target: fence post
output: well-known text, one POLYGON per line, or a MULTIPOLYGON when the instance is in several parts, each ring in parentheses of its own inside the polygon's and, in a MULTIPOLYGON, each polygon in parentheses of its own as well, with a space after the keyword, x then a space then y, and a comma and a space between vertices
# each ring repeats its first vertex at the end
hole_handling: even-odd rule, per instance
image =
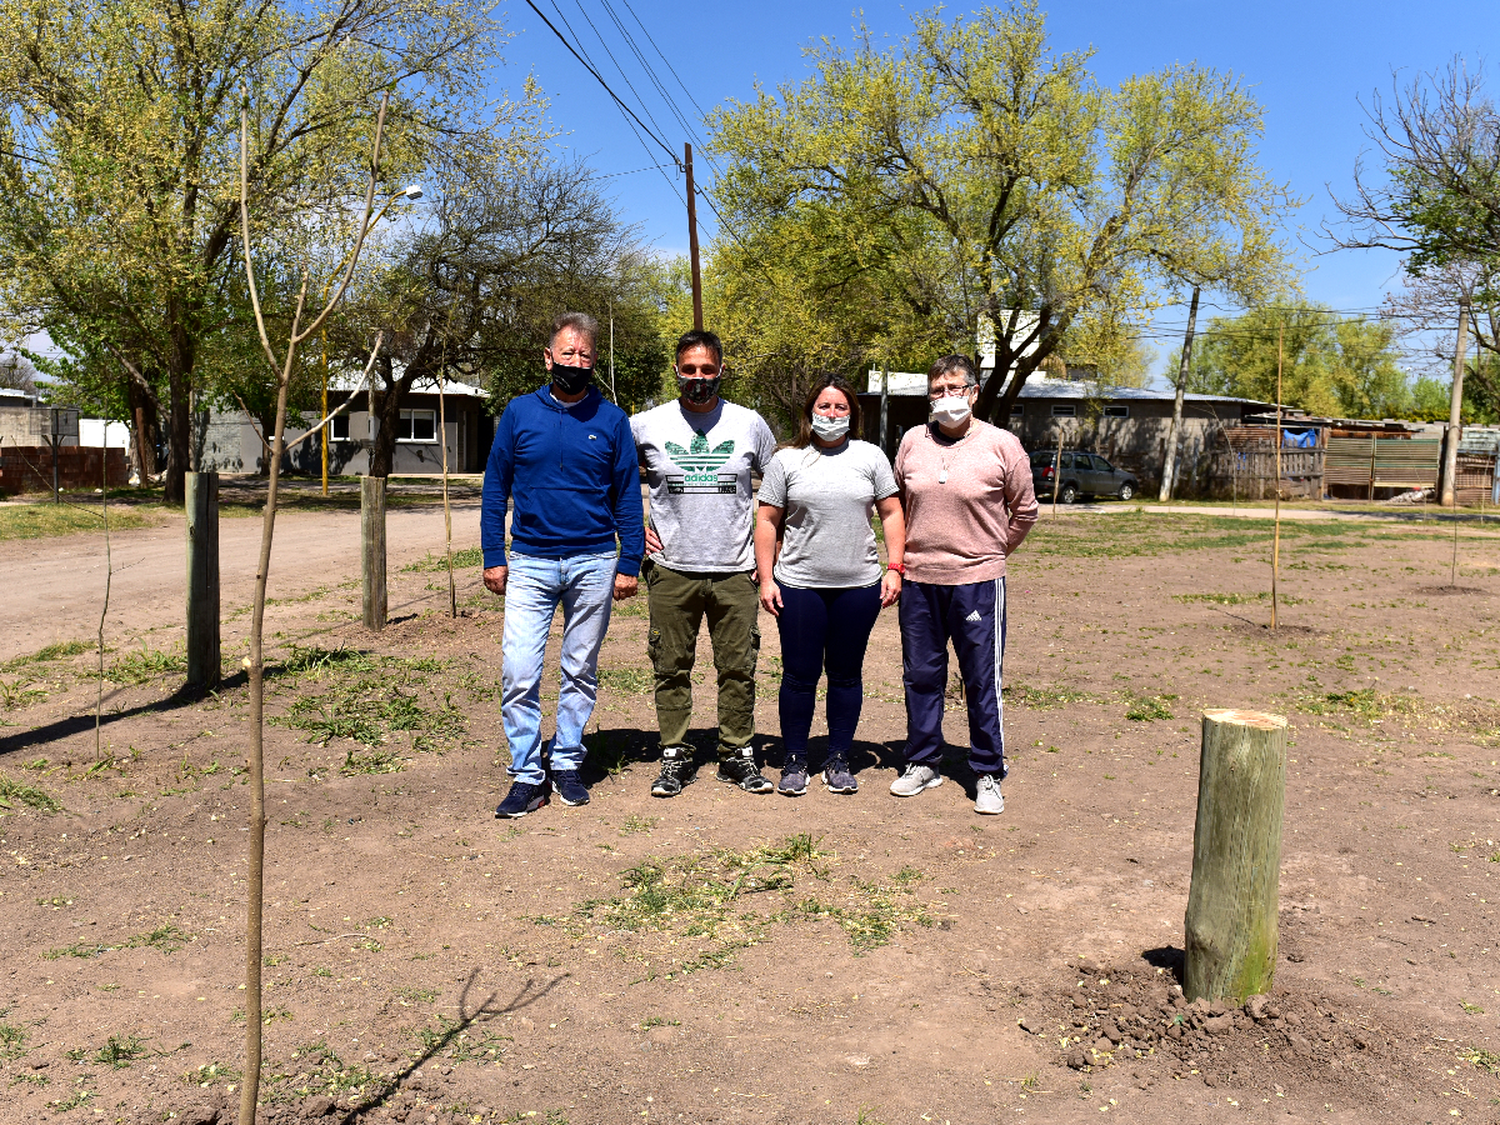
POLYGON ((218 531, 218 473, 189 472, 185 474, 185 498, 187 537, 187 685, 210 690, 219 683, 221 671, 219 536, 218 531))
POLYGON ((366 628, 376 631, 382 630, 386 622, 388 608, 386 574, 386 478, 367 475, 361 478, 361 526, 363 594, 363 622, 366 628))
POLYGON ((1248 996, 1268 992, 1273 982, 1277 945, 1280 848, 1285 791, 1287 724, 1285 717, 1258 712, 1216 709, 1204 711, 1197 815, 1194 837, 1192 877, 1185 921, 1185 994, 1189 1000, 1231 998, 1239 1004, 1248 996))

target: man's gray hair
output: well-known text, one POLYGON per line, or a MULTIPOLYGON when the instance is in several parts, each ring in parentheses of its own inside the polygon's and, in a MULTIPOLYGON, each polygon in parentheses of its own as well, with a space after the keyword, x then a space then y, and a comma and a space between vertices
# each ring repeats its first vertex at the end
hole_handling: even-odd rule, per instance
POLYGON ((563 330, 571 329, 587 337, 591 347, 597 346, 599 323, 593 316, 582 312, 565 312, 555 318, 549 340, 549 348, 563 330))
POLYGON ((942 357, 934 362, 927 373, 927 380, 929 387, 934 380, 946 374, 958 372, 963 373, 967 387, 979 386, 978 370, 972 360, 967 356, 955 353, 942 357))

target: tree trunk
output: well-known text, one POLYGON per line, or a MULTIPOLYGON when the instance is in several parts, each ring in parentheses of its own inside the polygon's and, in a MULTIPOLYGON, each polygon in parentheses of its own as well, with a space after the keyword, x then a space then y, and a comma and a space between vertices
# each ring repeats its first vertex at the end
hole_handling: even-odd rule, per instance
POLYGON ((1201 996, 1243 1002, 1246 996, 1269 992, 1273 979, 1277 946, 1279 871, 1286 768, 1287 722, 1282 716, 1240 710, 1207 710, 1203 716, 1198 806, 1194 837, 1192 875, 1185 921, 1185 994, 1190 1001, 1201 996))
POLYGON ((190 461, 191 428, 190 395, 195 350, 194 341, 183 321, 188 313, 176 300, 170 302, 168 311, 172 338, 168 369, 169 400, 168 449, 164 494, 164 500, 171 504, 183 504, 185 500, 185 477, 190 461))
POLYGON ((131 414, 136 465, 143 486, 159 472, 156 450, 160 435, 160 425, 155 403, 136 383, 133 378, 127 382, 127 393, 131 414))
POLYGON ((1175 387, 1173 415, 1170 424, 1158 501, 1165 502, 1171 499, 1176 470, 1177 452, 1181 434, 1185 387, 1189 377, 1192 347, 1201 289, 1195 285, 1192 292, 1189 314, 1175 387))
POLYGON ((391 356, 384 352, 377 362, 383 392, 375 400, 374 405, 378 413, 377 428, 372 442, 368 475, 376 477, 388 477, 392 469, 395 443, 399 432, 399 414, 404 388, 396 384, 393 374, 391 356))

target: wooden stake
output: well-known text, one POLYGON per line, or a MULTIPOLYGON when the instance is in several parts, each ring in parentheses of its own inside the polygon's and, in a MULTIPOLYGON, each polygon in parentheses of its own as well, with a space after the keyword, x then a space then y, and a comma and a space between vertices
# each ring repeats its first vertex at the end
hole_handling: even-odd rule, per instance
MULTIPOLYGON (((453 571, 451 510, 449 495, 449 465, 446 441, 445 407, 446 360, 445 355, 439 373, 439 400, 440 428, 443 462, 443 505, 445 521, 445 549, 450 601, 450 618, 456 618, 456 589, 453 571)), ((442 348, 446 354, 446 337, 442 348)))
POLYGON ((1058 425, 1058 440, 1055 458, 1054 475, 1054 491, 1052 507, 1052 513, 1055 518, 1057 514, 1058 496, 1061 489, 1061 456, 1063 445, 1065 425, 1059 418, 1058 425))
POLYGON ((104 678, 104 628, 109 605, 112 580, 112 555, 108 511, 108 442, 103 448, 102 485, 102 512, 106 559, 106 581, 97 638, 98 658, 98 679, 96 703, 96 761, 102 761, 101 731, 102 721, 102 702, 104 678))
POLYGON ((187 535, 187 685, 206 690, 215 687, 220 681, 221 668, 219 539, 218 534, 218 473, 185 473, 185 499, 187 535))
POLYGON ((1465 360, 1467 348, 1466 336, 1467 320, 1466 307, 1461 304, 1459 310, 1454 374, 1450 397, 1450 417, 1444 441, 1440 499, 1440 504, 1445 507, 1456 507, 1456 469, 1457 451, 1462 432, 1461 417, 1465 360))
POLYGON ((698 236, 696 222, 696 208, 693 170, 692 147, 690 143, 685 143, 684 147, 691 270, 691 280, 695 331, 703 331, 702 296, 698 236))
POLYGON ((1277 608, 1279 563, 1280 491, 1281 474, 1282 426, 1282 383, 1284 326, 1278 328, 1278 359, 1275 449, 1275 506, 1273 544, 1273 566, 1271 590, 1271 615, 1270 626, 1273 630, 1278 627, 1277 608))
POLYGON ((361 519, 363 606, 363 623, 366 628, 376 631, 383 630, 387 618, 386 545, 386 478, 367 475, 361 478, 361 519))
POLYGON ((1456 575, 1458 556, 1459 532, 1459 525, 1455 520, 1454 529, 1452 559, 1450 574, 1450 586, 1456 586, 1456 575))
POLYGON ((1194 837, 1192 877, 1185 919, 1185 996, 1231 999, 1241 1004, 1247 996, 1269 992, 1273 981, 1277 947, 1279 872, 1286 769, 1287 720, 1280 716, 1256 712, 1217 709, 1204 711, 1197 814, 1194 837))

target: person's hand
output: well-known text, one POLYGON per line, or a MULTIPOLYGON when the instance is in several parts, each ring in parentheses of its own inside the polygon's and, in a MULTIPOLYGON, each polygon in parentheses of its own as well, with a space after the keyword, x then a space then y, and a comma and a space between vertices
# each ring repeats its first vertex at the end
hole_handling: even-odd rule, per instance
POLYGON ((499 566, 484 568, 483 575, 484 585, 493 593, 504 596, 506 590, 508 571, 508 566, 499 566))
POLYGON ((637 595, 638 589, 638 577, 616 573, 614 581, 613 597, 615 601, 621 601, 637 595))
POLYGON ((882 608, 886 608, 896 603, 900 596, 902 585, 902 576, 894 570, 886 570, 881 583, 880 603, 882 608))
POLYGON ((663 544, 654 528, 648 526, 645 531, 645 539, 646 553, 649 555, 660 553, 663 549, 663 544))
POLYGON ((760 586, 759 600, 761 605, 773 616, 778 616, 783 604, 779 588, 773 580, 768 580, 760 586))

